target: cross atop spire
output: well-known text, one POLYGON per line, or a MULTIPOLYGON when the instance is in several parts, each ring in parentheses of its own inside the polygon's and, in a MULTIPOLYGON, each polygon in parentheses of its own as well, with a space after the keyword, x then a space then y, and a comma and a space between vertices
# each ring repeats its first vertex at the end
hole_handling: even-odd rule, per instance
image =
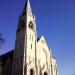
POLYGON ((29 0, 26 0, 26 3, 24 8, 23 11, 22 15, 28 15, 26 14, 32 15, 31 5, 30 4, 29 0))

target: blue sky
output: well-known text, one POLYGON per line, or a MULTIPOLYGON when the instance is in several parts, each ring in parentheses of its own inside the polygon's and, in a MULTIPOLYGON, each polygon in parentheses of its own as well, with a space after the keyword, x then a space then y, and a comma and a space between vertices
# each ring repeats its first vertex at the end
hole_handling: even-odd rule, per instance
MULTIPOLYGON (((44 35, 49 47, 52 49, 52 52, 56 59, 57 60, 58 68, 59 75, 74 75, 75 71, 75 0, 30 0, 33 12, 34 13, 36 17, 37 29, 38 36, 44 35)), ((21 15, 25 2, 25 0, 0 0, 0 33, 2 33, 4 38, 6 39, 6 41, 2 49, 0 50, 0 54, 2 54, 7 52, 13 49, 14 49, 15 43, 16 31, 18 23, 18 19, 19 15, 21 15)))

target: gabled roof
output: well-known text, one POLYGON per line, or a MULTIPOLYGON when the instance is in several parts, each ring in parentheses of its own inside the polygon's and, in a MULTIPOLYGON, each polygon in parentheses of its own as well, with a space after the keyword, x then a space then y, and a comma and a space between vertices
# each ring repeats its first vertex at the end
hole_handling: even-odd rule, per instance
POLYGON ((6 64, 5 63, 8 58, 12 61, 13 59, 13 54, 14 50, 11 51, 6 53, 0 56, 0 62, 1 60, 2 64, 6 64))
POLYGON ((43 35, 41 37, 37 39, 37 43, 38 42, 41 40, 43 40, 41 41, 47 45, 46 41, 43 35))
MULTIPOLYGON (((37 44, 41 42, 46 46, 48 50, 49 50, 49 48, 44 37, 45 36, 41 36, 41 37, 37 39, 37 44)), ((49 51, 49 52, 50 52, 51 51, 49 51)))

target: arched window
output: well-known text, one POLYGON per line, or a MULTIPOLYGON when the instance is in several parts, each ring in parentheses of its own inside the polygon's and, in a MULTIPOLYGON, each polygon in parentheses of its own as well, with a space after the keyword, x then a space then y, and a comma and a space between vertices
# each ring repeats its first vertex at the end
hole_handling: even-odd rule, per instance
POLYGON ((46 72, 44 72, 44 75, 48 75, 48 73, 46 72))
POLYGON ((34 70, 32 69, 30 69, 30 75, 34 75, 34 70))
POLYGON ((29 28, 34 29, 33 22, 31 20, 29 23, 29 28))

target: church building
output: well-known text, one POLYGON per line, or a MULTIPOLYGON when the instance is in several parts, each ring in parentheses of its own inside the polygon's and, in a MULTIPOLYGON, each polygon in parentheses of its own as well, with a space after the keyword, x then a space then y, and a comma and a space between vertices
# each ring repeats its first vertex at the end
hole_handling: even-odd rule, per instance
POLYGON ((37 37, 36 26, 35 16, 33 15, 31 7, 29 0, 26 0, 25 6, 21 15, 20 17, 19 15, 19 20, 17 29, 16 34, 16 36, 15 49, 5 54, 0 56, 0 75, 57 75, 57 65, 56 60, 53 56, 51 52, 51 50, 48 46, 44 37, 45 36, 41 36, 40 38, 37 37))

